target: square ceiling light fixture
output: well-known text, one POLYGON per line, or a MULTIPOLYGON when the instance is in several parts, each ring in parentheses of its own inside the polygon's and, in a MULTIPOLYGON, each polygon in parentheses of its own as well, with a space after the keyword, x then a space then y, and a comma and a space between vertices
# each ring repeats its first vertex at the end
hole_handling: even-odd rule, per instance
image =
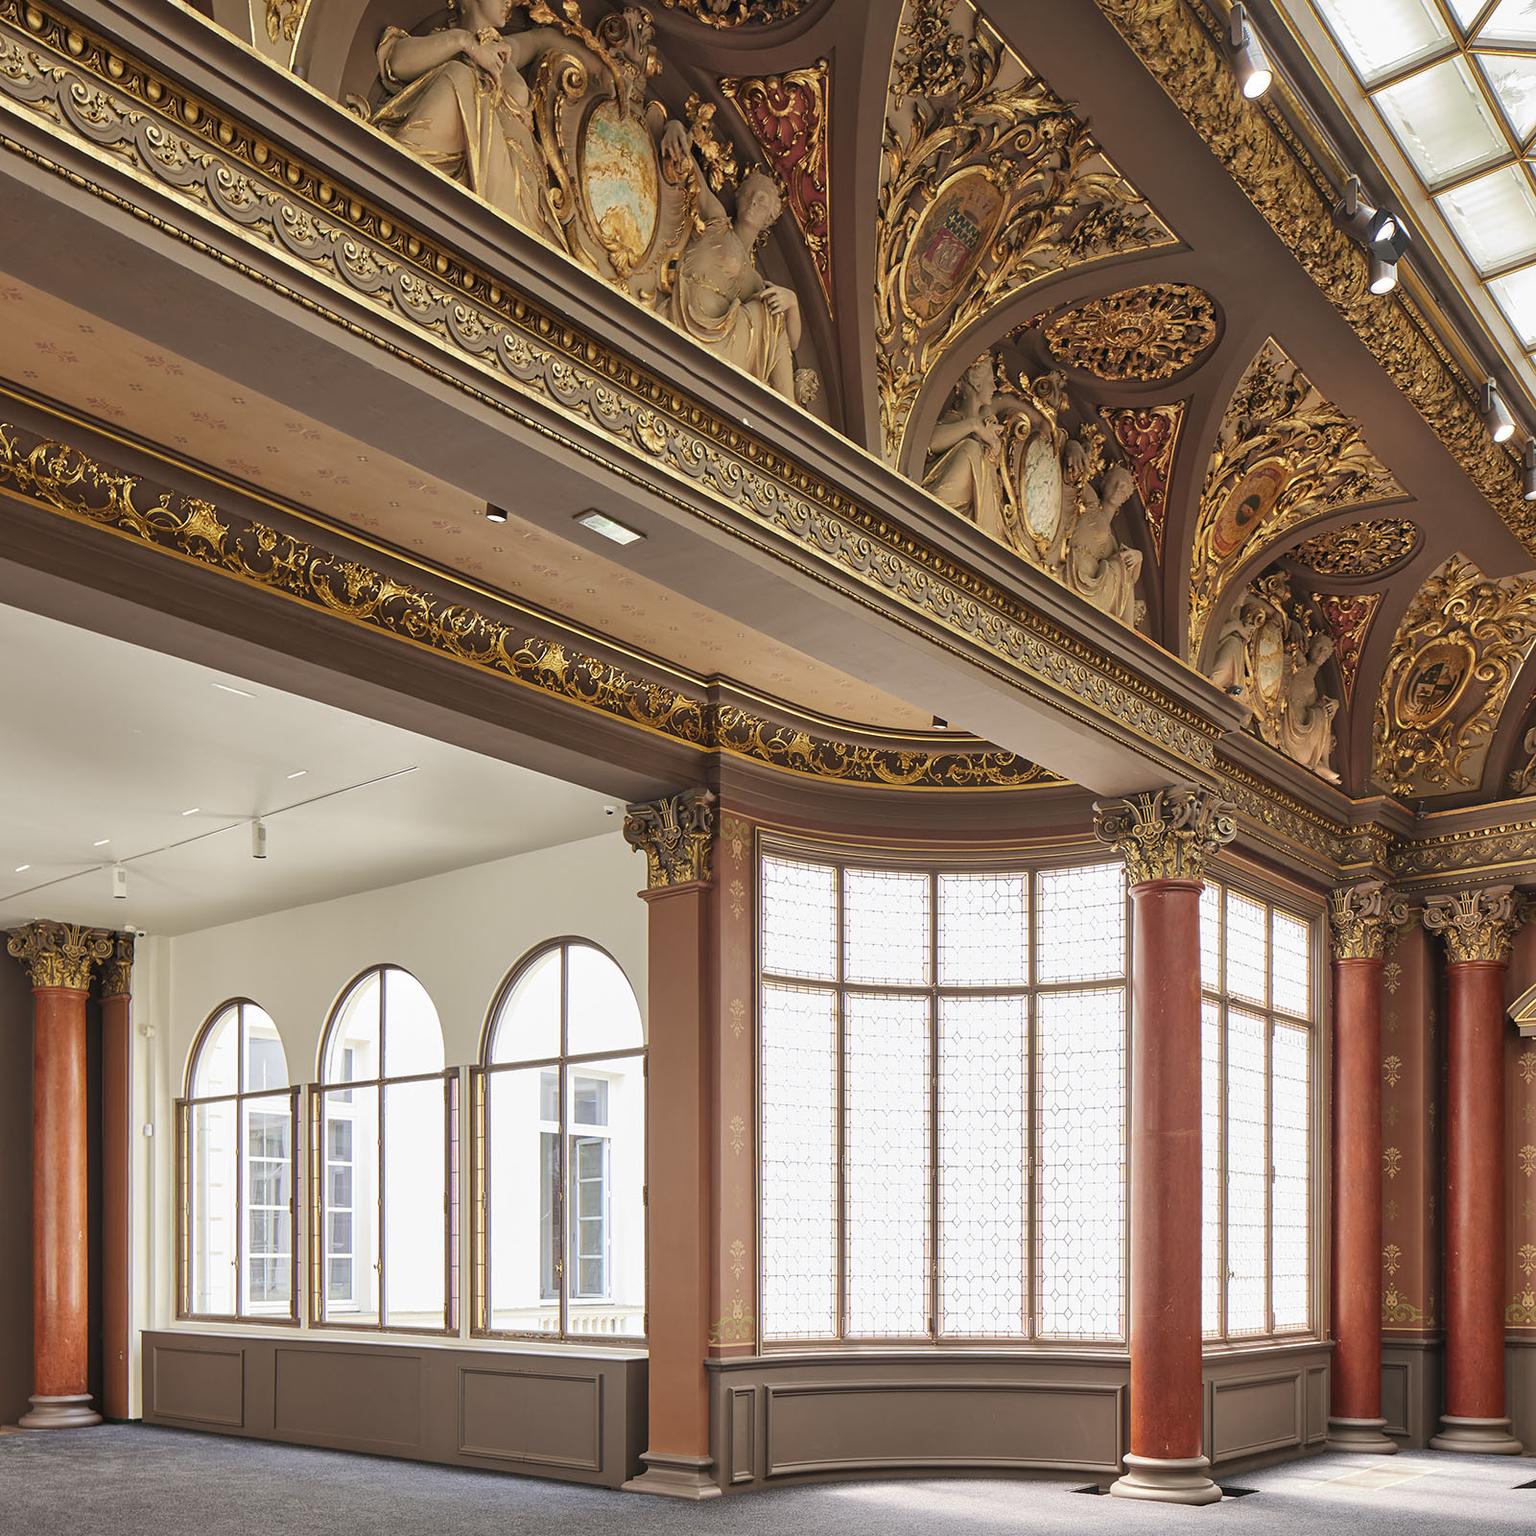
POLYGON ((629 545, 644 539, 644 534, 617 521, 595 509, 590 509, 575 516, 576 523, 594 533, 620 545, 629 545))

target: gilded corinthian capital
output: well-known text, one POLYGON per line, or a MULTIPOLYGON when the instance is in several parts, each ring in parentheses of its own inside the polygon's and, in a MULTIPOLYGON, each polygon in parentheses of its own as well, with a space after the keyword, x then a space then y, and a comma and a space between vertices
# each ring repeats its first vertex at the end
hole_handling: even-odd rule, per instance
POLYGON ((1408 911, 1406 900, 1390 891, 1382 881, 1369 881, 1333 890, 1329 898, 1330 927, 1333 956, 1336 960, 1357 959, 1380 960, 1384 955, 1387 938, 1407 921, 1408 911))
POLYGON ((1513 886, 1501 885, 1428 898, 1422 918, 1426 929, 1444 937, 1448 960, 1453 963, 1488 962, 1502 964, 1508 961, 1514 936, 1524 917, 1516 905, 1513 886))
POLYGON ((1095 835, 1121 853, 1131 885, 1161 880, 1202 881, 1206 859, 1236 836, 1235 807, 1212 791, 1192 785, 1180 785, 1160 790, 1139 793, 1121 800, 1095 802, 1095 835))
POLYGON ((697 882, 706 882, 712 877, 712 856, 715 827, 715 795, 706 788, 699 787, 658 801, 628 806, 622 833, 628 843, 646 855, 648 888, 652 890, 697 882))
POLYGON ((40 919, 10 932, 7 941, 8 952, 28 970, 33 989, 64 988, 84 991, 89 989, 93 966, 109 957, 113 950, 113 935, 106 930, 40 919))
POLYGON ((131 980, 134 952, 134 936, 130 933, 112 933, 112 951, 102 964, 100 978, 100 994, 102 998, 130 996, 131 992, 131 980))

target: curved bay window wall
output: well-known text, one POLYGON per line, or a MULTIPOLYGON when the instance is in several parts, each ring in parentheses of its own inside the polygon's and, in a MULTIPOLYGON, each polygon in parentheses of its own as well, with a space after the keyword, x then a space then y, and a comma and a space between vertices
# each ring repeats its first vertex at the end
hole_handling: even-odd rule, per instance
POLYGON ((1201 900, 1203 1043, 1203 1330, 1208 1340, 1251 1341, 1315 1331, 1313 1169, 1316 1080, 1314 1039, 1317 1008, 1317 922, 1214 880, 1207 882, 1201 900))
POLYGON ((638 1004, 624 973, 606 953, 589 943, 565 939, 533 953, 514 969, 492 1012, 481 1065, 472 1075, 476 1334, 585 1340, 595 1337, 638 1339, 645 1334, 645 1047, 638 1004))
POLYGON ((321 1046, 321 1081, 311 1094, 312 1319, 325 1325, 444 1332, 455 1328, 457 1277, 457 1073, 444 1070, 443 1036, 436 1010, 421 983, 401 968, 381 965, 355 979, 334 1009, 321 1046))
POLYGON ((184 1317, 297 1321, 297 1214, 295 1196, 295 1153, 298 1137, 298 1088, 291 1088, 284 1048, 273 1020, 255 1003, 238 999, 218 1008, 201 1030, 190 1057, 186 1097, 176 1104, 179 1205, 179 1314, 184 1317))
POLYGON ((760 859, 761 1320, 764 1344, 811 1346, 849 1342, 1118 1341, 1124 1338, 1128 922, 1125 882, 1118 861, 985 869, 858 861, 769 846, 760 859))

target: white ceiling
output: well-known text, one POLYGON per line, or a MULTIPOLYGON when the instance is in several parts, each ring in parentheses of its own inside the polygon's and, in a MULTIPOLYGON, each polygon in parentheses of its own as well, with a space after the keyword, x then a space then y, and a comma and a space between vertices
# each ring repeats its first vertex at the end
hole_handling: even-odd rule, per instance
POLYGON ((0 720, 0 928, 42 917, 175 935, 605 833, 618 835, 603 795, 195 664, 10 608, 0 609, 0 720), (269 857, 253 859, 250 823, 259 814, 267 820, 269 857), (128 869, 127 900, 110 895, 114 859, 128 869))

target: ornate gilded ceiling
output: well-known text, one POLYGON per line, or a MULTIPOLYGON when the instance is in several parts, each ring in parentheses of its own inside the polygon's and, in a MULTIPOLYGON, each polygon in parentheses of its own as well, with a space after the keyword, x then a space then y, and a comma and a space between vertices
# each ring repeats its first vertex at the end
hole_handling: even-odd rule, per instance
MULTIPOLYGON (((252 0, 250 41, 272 58, 295 57, 315 91, 367 118, 384 183, 410 161, 431 166, 444 219, 500 213, 507 242, 557 276, 575 262, 675 332, 679 393, 604 364, 589 374, 525 341, 507 316, 522 302, 446 254, 424 279, 389 220, 296 165, 283 173, 305 194, 290 206, 272 196, 238 127, 201 120, 135 171, 319 269, 356 304, 433 340, 455 368, 494 374, 645 452, 650 473, 770 505, 781 527, 810 525, 751 474, 778 452, 750 435, 763 425, 822 420, 910 481, 900 514, 942 531, 955 580, 931 601, 962 607, 985 581, 1026 611, 1079 600, 1130 672, 1180 656, 1250 708, 1250 731, 1280 755, 1353 794, 1467 795, 1509 775, 1528 687, 1514 545, 1487 505, 1533 550, 1536 526, 1470 401, 1465 362, 1416 288, 1381 303, 1365 293, 1357 253, 1325 217, 1329 172, 1274 105, 1243 102, 1202 13, 1180 0, 1073 0, 1047 28, 1022 0, 887 0, 857 9, 816 0, 664 0, 650 12, 583 2, 510 7, 510 25, 431 64, 449 33, 441 6, 252 0), (695 350, 740 371, 706 406, 747 429, 730 447, 691 405, 695 350), (438 109, 451 101, 469 112, 495 153, 476 165, 438 109), (1443 713, 1430 707, 1461 644, 1478 659, 1443 713), (1450 590, 1482 615, 1466 634, 1434 627, 1450 590), (1182 114, 1228 173, 1221 196, 1186 189, 1209 157, 1182 114)), ((162 346, 115 357, 104 323, 16 283, 28 321, 0 339, 0 374, 136 433, 697 672, 721 670, 833 716, 920 728, 931 715, 790 645, 587 550, 573 550, 517 511, 499 533, 475 515, 484 497, 363 444, 162 346)), ((87 132, 57 69, 11 40, 0 103, 141 160, 150 108, 135 74, 87 132)), ((20 37, 31 23, 13 3, 0 16, 20 37)), ((516 323, 559 329, 559 310, 516 323)))

